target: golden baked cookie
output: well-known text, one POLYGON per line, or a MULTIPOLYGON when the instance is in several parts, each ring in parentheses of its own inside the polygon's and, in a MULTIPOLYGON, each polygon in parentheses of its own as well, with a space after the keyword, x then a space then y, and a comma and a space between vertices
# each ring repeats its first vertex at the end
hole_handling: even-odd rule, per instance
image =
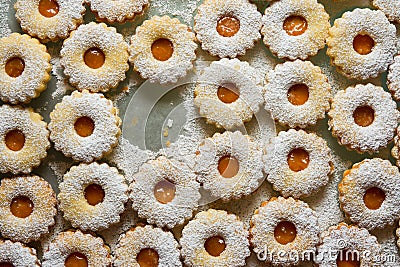
POLYGON ((218 266, 220 267, 245 266, 247 257, 250 256, 248 233, 243 224, 236 215, 225 212, 227 211, 210 209, 209 210, 200 212, 184 227, 180 241, 182 247, 181 252, 185 264, 190 267, 199 267, 218 266))
POLYGON ((51 121, 49 124, 50 134, 50 138, 54 143, 54 147, 65 155, 72 158, 76 161, 82 161, 88 163, 101 158, 106 154, 110 152, 117 143, 121 130, 120 131, 121 120, 118 115, 118 109, 114 107, 112 101, 105 98, 102 94, 89 92, 85 90, 83 92, 75 91, 69 96, 64 96, 61 102, 56 105, 54 109, 50 114, 51 121))
POLYGON ((135 19, 138 15, 142 14, 149 4, 149 0, 121 0, 117 1, 113 0, 85 0, 90 6, 91 11, 101 20, 105 20, 110 23, 114 23, 116 22, 121 23, 135 19))
POLYGON ((129 60, 133 65, 135 70, 139 72, 142 77, 151 81, 149 82, 164 84, 174 83, 180 78, 185 76, 189 70, 193 68, 193 62, 196 58, 195 51, 197 47, 194 34, 187 25, 183 24, 176 18, 172 18, 168 16, 159 17, 154 15, 151 19, 144 21, 142 25, 136 28, 136 33, 131 38, 131 43, 129 47, 130 56, 129 60))
POLYGON ((63 180, 59 185, 60 192, 57 197, 59 201, 59 206, 65 219, 71 222, 72 226, 80 229, 84 231, 96 231, 107 228, 111 225, 120 221, 120 215, 125 209, 124 205, 128 199, 128 187, 125 183, 124 176, 120 175, 115 167, 110 167, 105 163, 101 164, 95 163, 87 164, 82 163, 78 166, 74 166, 64 175, 63 180))
POLYGON ((55 224, 54 216, 57 212, 56 206, 57 202, 55 194, 49 183, 42 178, 37 176, 18 176, 20 177, 7 178, 1 179, 0 194, 0 233, 5 238, 26 243, 37 240, 43 235, 49 233, 49 227, 55 224))
POLYGON ((11 102, 12 104, 29 102, 33 98, 38 97, 40 93, 46 89, 47 82, 50 80, 50 70, 51 72, 50 56, 47 52, 47 48, 37 40, 27 35, 22 35, 18 33, 13 33, 8 36, 0 39, 0 99, 5 102, 11 102))
POLYGON ((83 25, 71 33, 70 37, 64 41, 60 54, 61 57, 60 62, 64 69, 65 75, 69 77, 69 82, 80 90, 88 90, 94 92, 105 92, 117 86, 126 77, 125 72, 129 69, 128 58, 128 45, 124 40, 123 36, 117 32, 116 28, 107 25, 103 23, 98 24, 91 21, 91 23, 83 25))
POLYGON ((2 141, 0 145, 0 172, 5 173, 10 172, 14 174, 21 173, 30 173, 32 169, 40 165, 41 161, 47 156, 47 150, 50 146, 49 138, 49 132, 47 129, 47 125, 43 120, 42 116, 34 111, 30 108, 24 108, 20 106, 14 106, 4 105, 0 107, 0 135, 2 141))
POLYGON ((393 98, 396 100, 400 100, 400 55, 398 55, 394 57, 394 62, 389 67, 388 73, 387 76, 387 85, 389 90, 392 94, 393 98))
POLYGON ((28 247, 18 242, 13 242, 9 240, 4 240, 0 239, 0 266, 5 267, 40 267, 40 263, 37 257, 36 250, 33 248, 28 247))
POLYGON ((372 5, 376 8, 382 11, 388 18, 391 21, 398 23, 400 22, 400 4, 398 1, 394 0, 372 0, 372 5))

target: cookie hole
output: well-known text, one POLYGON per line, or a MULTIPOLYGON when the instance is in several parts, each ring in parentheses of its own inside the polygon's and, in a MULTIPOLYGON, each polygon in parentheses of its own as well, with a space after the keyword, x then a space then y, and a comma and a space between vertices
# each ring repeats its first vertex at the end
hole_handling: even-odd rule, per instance
POLYGON ((39 8, 39 13, 43 16, 49 18, 56 16, 59 12, 59 6, 56 0, 40 0, 39 3, 38 10, 39 8))
POLYGON ((225 178, 231 178, 237 175, 239 171, 239 162, 235 157, 228 155, 226 156, 221 157, 218 163, 218 170, 221 176, 225 178))
POLYGON ((29 216, 30 216, 33 211, 34 205, 32 201, 27 197, 23 196, 19 196, 12 199, 10 206, 10 210, 13 215, 19 218, 25 218, 29 216))
POLYGON ((153 43, 151 47, 151 51, 154 58, 160 61, 166 61, 172 57, 174 50, 173 43, 169 40, 164 38, 160 38, 153 43))
POLYGON ((0 267, 14 267, 14 265, 10 263, 6 262, 0 262, 0 267))
POLYGON ((373 39, 369 36, 367 35, 359 34, 354 38, 353 43, 353 47, 355 51, 361 55, 366 55, 370 53, 375 45, 375 43, 373 39))
POLYGON ((297 232, 296 228, 294 224, 288 221, 282 221, 275 227, 274 232, 274 237, 277 242, 283 245, 285 245, 292 242, 296 238, 297 232))
POLYGON ((367 190, 364 195, 363 198, 364 203, 368 209, 372 210, 376 210, 380 208, 386 197, 384 191, 376 187, 372 187, 367 190))
POLYGON ((84 61, 86 65, 90 68, 95 69, 102 67, 105 62, 105 55, 102 50, 96 47, 93 47, 89 49, 84 53, 84 61))
POLYGON ((207 239, 204 244, 205 250, 212 256, 217 257, 225 250, 226 246, 224 239, 220 236, 214 236, 207 239))
POLYGON ((154 188, 154 195, 157 201, 163 204, 166 204, 172 201, 175 197, 176 187, 173 183, 166 180, 162 180, 157 183, 154 188))
POLYGON ((227 104, 235 102, 239 97, 240 93, 239 90, 234 84, 230 83, 227 83, 220 86, 219 87, 217 91, 217 95, 219 99, 220 100, 224 103, 228 103, 227 104))
POLYGON ((309 153, 303 149, 299 148, 295 149, 294 149, 288 154, 287 161, 290 169, 295 172, 301 171, 307 168, 310 160, 309 159, 309 153))
POLYGON ((284 24, 283 22, 283 27, 287 34, 292 36, 296 36, 304 34, 308 27, 308 24, 305 18, 301 16, 293 15, 285 19, 284 24))
POLYGON ((366 127, 372 124, 374 120, 374 111, 371 107, 367 106, 360 106, 362 107, 357 107, 353 114, 354 122, 358 125, 364 127, 366 127))
POLYGON ((224 37, 231 37, 237 34, 240 29, 240 21, 234 17, 230 16, 224 16, 218 20, 216 29, 219 34, 224 37))
POLYGON ((137 261, 140 267, 157 267, 159 263, 159 256, 157 252, 153 249, 149 248, 145 248, 147 249, 142 249, 138 254, 136 258, 137 261))
POLYGON ((287 97, 289 102, 294 105, 301 105, 305 104, 308 100, 309 96, 309 89, 307 85, 303 84, 298 84, 291 86, 289 90, 288 89, 287 97))
POLYGON ((74 252, 69 255, 65 261, 64 265, 66 266, 64 267, 86 267, 88 266, 88 262, 87 257, 83 254, 78 252, 74 252))
POLYGON ((77 119, 74 125, 75 130, 78 135, 82 137, 87 137, 91 135, 94 131, 95 126, 94 122, 91 118, 84 116, 77 119))
POLYGON ((350 251, 344 250, 339 252, 336 261, 337 267, 360 267, 359 255, 358 254, 356 251, 350 251))
POLYGON ((5 67, 5 71, 7 74, 9 76, 13 78, 19 77, 23 72, 25 67, 25 63, 24 60, 18 57, 11 57, 6 63, 5 67))
POLYGON ((20 151, 24 146, 25 142, 25 137, 23 133, 19 130, 12 130, 7 133, 4 141, 8 149, 9 149, 16 152, 16 151, 20 151))
POLYGON ((103 189, 100 185, 94 184, 89 184, 85 189, 84 194, 85 192, 85 197, 90 206, 94 206, 104 201, 105 193, 103 189))

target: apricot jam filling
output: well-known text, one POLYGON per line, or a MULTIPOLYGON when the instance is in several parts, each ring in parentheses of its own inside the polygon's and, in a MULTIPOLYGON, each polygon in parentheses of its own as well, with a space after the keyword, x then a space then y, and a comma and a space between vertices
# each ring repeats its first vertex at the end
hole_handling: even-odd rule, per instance
POLYGON ((373 39, 370 36, 366 35, 359 34, 354 38, 353 43, 353 47, 356 52, 362 55, 366 55, 370 53, 375 45, 375 43, 373 39))
POLYGON ((19 151, 24 147, 25 141, 25 137, 23 133, 21 131, 17 130, 12 130, 7 133, 4 140, 7 147, 9 149, 13 151, 19 151))
POLYGON ((303 84, 298 84, 291 86, 287 94, 288 99, 291 104, 296 105, 302 105, 306 103, 309 97, 309 89, 307 85, 303 84))
POLYGON ((308 24, 306 20, 302 16, 292 15, 285 19, 284 24, 283 22, 283 27, 287 34, 292 36, 296 36, 304 34, 308 27, 308 24))
POLYGON ((49 18, 56 16, 59 12, 59 6, 56 0, 40 0, 39 3, 38 10, 39 8, 39 13, 43 16, 49 18))
POLYGON ((356 108, 356 109, 353 114, 353 117, 356 124, 363 127, 366 127, 372 124, 374 120, 374 111, 371 107, 367 106, 363 106, 356 108))
POLYGON ((309 153, 303 149, 299 148, 295 149, 293 149, 289 154, 287 160, 289 167, 292 171, 297 172, 306 169, 309 163, 309 153))
POLYGON ((96 47, 95 47, 88 49, 84 54, 84 61, 86 65, 90 68, 95 69, 102 67, 105 62, 105 56, 102 50, 96 47))
POLYGON ((224 37, 231 37, 235 35, 240 29, 240 21, 237 19, 233 17, 229 16, 225 16, 218 20, 216 29, 219 34, 224 37))
POLYGON ((77 252, 73 252, 75 253, 70 254, 65 261, 65 267, 87 267, 88 265, 88 261, 86 256, 81 253, 77 252))
POLYGON ((350 251, 342 251, 338 253, 337 259, 336 261, 337 267, 360 267, 360 263, 358 259, 354 259, 357 257, 356 253, 357 252, 353 253, 350 251))
POLYGON ((380 208, 386 197, 384 191, 376 187, 372 187, 366 191, 363 197, 364 203, 368 209, 372 210, 376 210, 380 208))
POLYGON ((90 205, 94 206, 104 201, 105 193, 101 186, 96 184, 89 184, 85 189, 84 194, 85 192, 85 197, 87 201, 89 204, 90 205))
POLYGON ((224 156, 219 160, 218 165, 218 170, 221 176, 225 178, 231 178, 235 176, 239 171, 239 163, 237 159, 236 158, 229 155, 225 156, 224 156))
POLYGON ((159 256, 157 252, 153 249, 147 248, 146 249, 142 249, 137 256, 136 259, 140 267, 157 267, 158 265, 159 260, 159 256))
POLYGON ((219 87, 217 91, 217 95, 219 99, 220 100, 224 103, 228 103, 227 104, 235 102, 239 97, 240 93, 239 94, 239 89, 233 84, 224 84, 220 86, 219 87))
POLYGON ((283 245, 285 245, 293 241, 296 237, 297 233, 295 225, 293 223, 286 221, 282 221, 275 227, 274 234, 275 240, 279 243, 283 245))
POLYGON ((13 199, 12 199, 10 207, 10 210, 13 215, 19 218, 25 218, 29 216, 33 211, 34 205, 32 201, 27 197, 23 196, 20 196, 13 199))
POLYGON ((172 201, 175 197, 176 188, 175 184, 172 183, 166 180, 162 180, 155 185, 154 190, 154 195, 157 201, 163 204, 166 204, 172 201))
POLYGON ((153 43, 151 47, 151 51, 154 58, 160 61, 166 61, 172 57, 174 50, 173 43, 169 40, 164 38, 160 38, 153 43))
POLYGON ((225 250, 226 246, 224 239, 220 236, 214 236, 209 238, 205 241, 204 246, 207 252, 212 256, 217 257, 225 250))
POLYGON ((10 58, 6 63, 5 67, 5 71, 9 77, 16 78, 20 76, 23 72, 25 67, 25 63, 24 60, 18 57, 12 57, 14 58, 10 58))
POLYGON ((95 127, 94 121, 90 118, 85 116, 77 119, 74 125, 75 130, 78 135, 82 137, 86 137, 90 136, 93 132, 95 127))

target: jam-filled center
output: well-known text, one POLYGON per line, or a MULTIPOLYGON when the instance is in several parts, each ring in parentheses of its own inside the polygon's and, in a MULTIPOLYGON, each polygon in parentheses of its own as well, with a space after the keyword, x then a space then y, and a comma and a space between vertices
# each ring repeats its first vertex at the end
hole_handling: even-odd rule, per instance
POLYGON ((6 262, 0 262, 0 267, 14 267, 14 265, 10 263, 6 262))
POLYGON ((95 69, 102 67, 105 62, 105 55, 102 50, 96 47, 93 47, 89 49, 84 53, 84 61, 86 65, 90 68, 95 69))
POLYGON ((160 38, 153 43, 151 47, 151 51, 154 58, 160 61, 166 61, 172 57, 174 50, 173 43, 169 40, 164 38, 160 38))
POLYGON ((176 187, 173 183, 166 180, 162 180, 157 183, 154 188, 154 195, 157 201, 163 204, 166 204, 172 201, 175 197, 176 187))
POLYGON ((288 89, 287 97, 290 103, 294 105, 302 105, 306 103, 309 97, 309 89, 307 85, 303 84, 297 84, 292 86, 291 86, 289 90, 288 89))
POLYGON ((236 176, 239 171, 239 162, 235 157, 229 155, 221 157, 218 163, 218 170, 221 176, 225 178, 231 178, 235 176, 236 176))
POLYGON ((88 262, 87 258, 84 254, 77 252, 73 252, 75 253, 70 254, 65 261, 65 267, 86 267, 88 266, 88 262))
POLYGON ((49 18, 50 18, 58 14, 59 12, 59 6, 56 0, 40 0, 38 8, 39 8, 39 13, 43 16, 49 18))
POLYGON ((85 116, 77 119, 74 125, 75 130, 78 135, 82 137, 87 137, 91 135, 94 131, 95 126, 94 121, 90 118, 85 116))
POLYGON ((308 24, 305 18, 301 16, 293 15, 285 19, 284 24, 283 22, 283 27, 287 34, 292 36, 296 36, 301 35, 307 30, 308 26, 308 24))
POLYGON ((225 250, 226 246, 224 239, 220 236, 214 236, 207 239, 204 244, 205 250, 212 256, 217 257, 225 250))
POLYGON ((358 257, 356 252, 352 253, 351 251, 340 251, 338 254, 336 261, 337 267, 360 267, 360 263, 358 259, 356 258, 358 257))
POLYGON ((9 76, 13 78, 19 77, 23 72, 25 67, 25 63, 24 60, 18 57, 12 57, 14 58, 10 58, 6 63, 5 67, 5 71, 7 74, 9 76))
POLYGON ((159 263, 159 256, 157 252, 154 249, 148 248, 144 249, 142 249, 138 254, 136 258, 137 261, 140 267, 157 267, 159 263))
POLYGON ((238 32, 240 29, 240 21, 234 17, 229 16, 225 16, 218 20, 216 29, 219 34, 224 37, 231 37, 238 33, 238 32))
POLYGON ((288 155, 287 161, 290 169, 295 172, 297 172, 306 169, 309 163, 309 153, 303 149, 299 148, 295 149, 293 149, 288 155))
POLYGON ((227 83, 220 86, 219 87, 217 91, 217 95, 219 99, 220 100, 224 103, 228 103, 227 104, 235 102, 239 97, 240 93, 239 90, 235 85, 230 83, 227 83))
POLYGON ((12 130, 7 133, 4 140, 7 147, 9 149, 13 151, 19 151, 24 147, 25 141, 25 137, 23 133, 21 131, 17 130, 12 130))
POLYGON ((94 184, 89 184, 85 189, 85 197, 87 201, 89 204, 90 205, 94 206, 104 201, 105 193, 103 189, 100 185, 94 184))
POLYGON ((365 193, 363 197, 364 203, 368 209, 372 210, 376 210, 380 208, 386 197, 384 191, 376 187, 371 187, 373 188, 369 188, 365 193))
POLYGON ((366 127, 372 124, 374 120, 374 111, 371 107, 367 106, 360 106, 362 107, 357 107, 353 114, 354 122, 358 125, 364 127, 366 127))
POLYGON ((291 242, 296 238, 297 232, 295 225, 293 223, 286 221, 282 221, 275 227, 274 232, 274 236, 277 242, 283 245, 285 245, 291 242))
POLYGON ((373 39, 370 36, 366 35, 359 34, 354 38, 353 43, 353 47, 356 52, 362 55, 366 55, 370 53, 375 45, 375 43, 373 39))
POLYGON ((12 199, 10 207, 11 213, 15 216, 19 218, 25 218, 29 216, 32 213, 34 206, 33 202, 27 197, 23 196, 20 196, 13 199, 12 199))

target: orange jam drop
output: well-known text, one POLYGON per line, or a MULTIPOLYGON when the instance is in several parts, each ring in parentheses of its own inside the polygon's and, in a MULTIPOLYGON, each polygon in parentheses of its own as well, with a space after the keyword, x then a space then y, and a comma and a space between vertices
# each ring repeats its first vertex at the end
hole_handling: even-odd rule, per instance
POLYGON ((219 160, 218 165, 218 170, 221 176, 222 176, 225 178, 231 178, 235 176, 239 171, 239 164, 238 160, 234 157, 230 156, 224 156, 219 160))
POLYGON ((87 50, 84 55, 84 61, 86 65, 90 68, 95 69, 102 67, 105 61, 105 56, 101 49, 94 47, 87 50))
POLYGON ((10 58, 6 63, 5 67, 5 71, 7 74, 9 76, 13 78, 19 77, 23 72, 25 67, 25 63, 21 58, 17 57, 12 57, 14 58, 10 58))
POLYGON ((102 202, 105 196, 105 193, 101 186, 96 184, 91 184, 85 188, 85 197, 87 201, 89 204, 90 205, 94 206, 102 202))
POLYGON ((372 187, 366 191, 363 197, 364 203, 368 209, 372 210, 376 210, 380 208, 385 199, 385 193, 380 189, 376 187, 372 187))
POLYGON ((90 136, 93 132, 95 127, 94 121, 90 118, 85 116, 77 119, 74 125, 75 130, 78 135, 82 137, 86 137, 90 136))
POLYGON ((293 223, 286 221, 281 221, 276 227, 274 231, 274 236, 277 242, 283 245, 285 245, 293 241, 296 237, 297 233, 295 225, 293 223))
POLYGON ((14 267, 14 265, 10 263, 4 262, 0 262, 0 267, 14 267))
POLYGON ((295 36, 301 35, 307 30, 308 26, 307 21, 302 16, 298 16, 294 15, 293 16, 289 16, 289 17, 285 19, 283 26, 284 30, 286 31, 288 35, 295 36))
POLYGON ((65 261, 65 267, 87 267, 88 265, 88 261, 86 256, 81 253, 77 252, 70 254, 65 261))
POLYGON ((17 217, 20 218, 25 218, 29 216, 32 213, 34 206, 33 202, 28 198, 24 196, 14 198, 11 202, 10 209, 12 214, 17 217))
POLYGON ((292 171, 297 172, 303 170, 308 167, 309 161, 309 153, 303 149, 302 149, 298 148, 300 149, 295 149, 290 152, 288 156, 287 160, 289 167, 292 171))
POLYGON ((40 0, 39 3, 39 13, 43 16, 49 18, 56 16, 59 12, 59 6, 56 0, 40 0))
POLYGON ((221 86, 220 85, 217 91, 217 95, 219 99, 220 100, 224 103, 228 103, 227 104, 235 102, 239 97, 240 93, 239 94, 239 89, 233 84, 225 84, 221 86))
POLYGON ((356 108, 356 109, 353 114, 353 117, 356 124, 363 127, 366 127, 372 124, 374 120, 374 111, 371 107, 367 106, 363 106, 356 108))
POLYGON ((212 256, 217 257, 225 250, 226 246, 225 242, 223 238, 219 236, 215 236, 208 238, 205 243, 204 246, 207 252, 212 256))
POLYGON ((369 36, 367 35, 363 35, 359 34, 354 38, 353 43, 353 47, 356 52, 362 55, 366 55, 370 53, 371 53, 372 49, 375 45, 375 43, 373 39, 369 36))
POLYGON ((17 130, 12 130, 7 133, 5 137, 5 143, 8 149, 12 150, 13 151, 19 151, 24 147, 25 141, 25 137, 23 133, 21 131, 17 130))
POLYGON ((307 85, 303 84, 298 84, 291 86, 287 94, 288 99, 291 104, 296 105, 302 105, 306 103, 309 97, 309 89, 307 85))
POLYGON ((344 251, 340 251, 342 252, 338 253, 337 259, 336 261, 337 267, 360 267, 360 262, 356 259, 353 258, 357 256, 355 251, 354 255, 350 250, 350 252, 344 251))
POLYGON ((147 248, 146 249, 142 249, 137 256, 136 259, 140 267, 156 267, 158 266, 159 256, 157 252, 153 249, 147 248))
POLYGON ((231 37, 235 35, 240 29, 240 21, 234 17, 226 16, 227 17, 222 17, 222 18, 218 20, 216 29, 219 34, 224 37, 231 37))
POLYGON ((176 190, 176 185, 166 180, 162 180, 155 185, 154 190, 154 195, 158 202, 163 203, 161 204, 166 204, 170 202, 174 199, 176 190))
POLYGON ((166 61, 172 57, 174 50, 172 42, 170 40, 163 38, 157 40, 152 44, 151 49, 152 53, 154 58, 160 61, 166 61))

